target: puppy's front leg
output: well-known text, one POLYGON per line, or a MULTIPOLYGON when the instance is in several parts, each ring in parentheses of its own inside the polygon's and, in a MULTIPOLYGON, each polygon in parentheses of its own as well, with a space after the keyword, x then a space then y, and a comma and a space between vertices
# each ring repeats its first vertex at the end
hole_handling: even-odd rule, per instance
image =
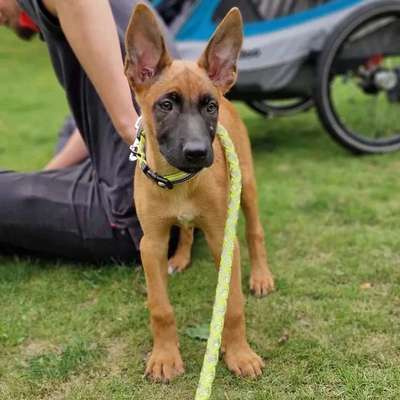
MULTIPOLYGON (((255 377, 261 375, 264 364, 263 360, 251 349, 247 341, 245 325, 244 304, 244 297, 242 292, 241 279, 240 254, 238 241, 236 239, 235 243, 229 295, 222 339, 222 350, 224 353, 224 359, 227 365, 228 369, 235 373, 236 375, 246 377, 255 377)), ((223 239, 223 232, 214 232, 206 232, 206 239, 215 259, 217 265, 219 266, 223 239)))
POLYGON ((183 362, 179 350, 178 338, 175 319, 172 307, 169 301, 167 290, 167 256, 169 233, 169 228, 156 230, 153 228, 150 234, 145 234, 141 241, 141 256, 145 272, 148 294, 148 306, 150 311, 151 325, 153 336, 153 349, 147 364, 146 371, 146 375, 157 381, 167 382, 184 372, 183 362))

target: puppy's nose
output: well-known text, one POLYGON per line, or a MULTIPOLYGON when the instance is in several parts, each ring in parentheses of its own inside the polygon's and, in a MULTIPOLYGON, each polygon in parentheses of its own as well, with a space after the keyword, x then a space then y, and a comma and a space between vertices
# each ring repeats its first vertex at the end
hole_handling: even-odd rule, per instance
POLYGON ((197 162, 202 161, 206 158, 207 154, 207 145, 200 142, 191 142, 193 143, 188 143, 184 145, 183 149, 183 153, 187 161, 192 162, 197 162))

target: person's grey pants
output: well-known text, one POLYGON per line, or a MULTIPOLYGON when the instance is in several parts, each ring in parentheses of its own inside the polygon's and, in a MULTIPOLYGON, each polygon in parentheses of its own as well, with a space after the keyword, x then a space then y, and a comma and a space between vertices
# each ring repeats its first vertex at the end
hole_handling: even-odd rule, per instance
MULTIPOLYGON (((128 230, 111 227, 104 210, 92 166, 89 159, 76 166, 60 170, 31 173, 19 173, 11 171, 0 171, 0 254, 19 252, 41 256, 52 256, 82 261, 101 262, 115 261, 122 262, 138 262, 138 244, 141 232, 134 233, 135 244, 128 230)), ((60 141, 64 143, 74 128, 74 124, 68 121, 60 133, 60 141)))

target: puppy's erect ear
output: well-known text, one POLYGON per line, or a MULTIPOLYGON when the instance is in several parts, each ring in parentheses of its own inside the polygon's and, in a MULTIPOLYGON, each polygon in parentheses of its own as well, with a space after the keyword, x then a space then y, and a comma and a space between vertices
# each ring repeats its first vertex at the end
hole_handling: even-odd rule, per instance
POLYGON ((163 36, 155 16, 149 7, 144 4, 138 4, 135 8, 130 20, 125 39, 126 48, 125 73, 133 89, 139 90, 152 84, 163 70, 163 69, 171 64, 172 60, 167 50, 163 36))
POLYGON ((208 75, 216 87, 225 93, 232 87, 236 80, 237 76, 237 63, 241 50, 243 39, 243 27, 242 18, 239 9, 235 7, 231 9, 217 28, 213 36, 210 40, 205 51, 198 61, 198 65, 206 70, 208 75))

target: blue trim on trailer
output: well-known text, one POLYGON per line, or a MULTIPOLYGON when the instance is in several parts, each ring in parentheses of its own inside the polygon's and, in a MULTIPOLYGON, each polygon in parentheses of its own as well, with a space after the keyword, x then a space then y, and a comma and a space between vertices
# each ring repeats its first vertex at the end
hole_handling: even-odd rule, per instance
POLYGON ((150 1, 154 8, 158 7, 158 5, 164 0, 150 0, 150 1))
MULTIPOLYGON (((245 36, 253 36, 262 33, 269 33, 291 27, 308 22, 314 19, 321 18, 354 6, 363 2, 365 0, 332 0, 331 2, 288 16, 279 18, 272 20, 248 23, 244 24, 244 32, 245 36)), ((203 0, 197 6, 190 17, 182 27, 176 36, 177 41, 203 41, 207 40, 215 30, 216 24, 211 20, 219 4, 219 0, 203 0)))

